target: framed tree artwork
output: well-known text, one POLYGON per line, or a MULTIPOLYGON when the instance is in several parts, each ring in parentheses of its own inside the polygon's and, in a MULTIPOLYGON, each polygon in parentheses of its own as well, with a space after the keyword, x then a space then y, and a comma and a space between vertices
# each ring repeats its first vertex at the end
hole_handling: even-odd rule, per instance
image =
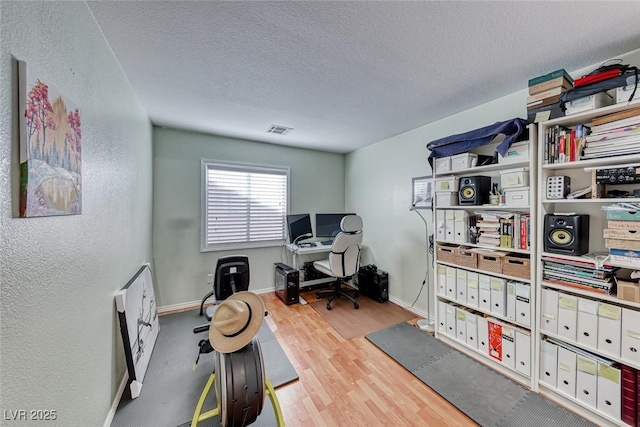
POLYGON ((34 217, 81 214, 82 200, 81 177, 82 173, 81 162, 81 123, 79 111, 71 101, 29 69, 25 61, 18 61, 20 117, 20 198, 19 213, 20 217, 34 217))
POLYGON ((118 313, 129 377, 129 385, 132 399, 138 397, 142 389, 143 381, 159 331, 159 324, 155 299, 151 269, 149 265, 145 264, 140 269, 116 295, 115 300, 118 313))

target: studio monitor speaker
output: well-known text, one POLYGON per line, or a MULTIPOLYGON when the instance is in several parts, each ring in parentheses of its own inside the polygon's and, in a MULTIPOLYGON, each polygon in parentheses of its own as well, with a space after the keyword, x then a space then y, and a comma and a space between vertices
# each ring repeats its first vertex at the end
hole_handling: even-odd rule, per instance
POLYGON ((545 252, 579 256, 585 254, 589 251, 589 215, 553 215, 545 214, 544 231, 545 238, 544 249, 545 252))
POLYGON ((459 205, 481 205, 489 202, 489 198, 491 186, 491 177, 485 176, 473 176, 469 177, 461 177, 459 183, 459 205))

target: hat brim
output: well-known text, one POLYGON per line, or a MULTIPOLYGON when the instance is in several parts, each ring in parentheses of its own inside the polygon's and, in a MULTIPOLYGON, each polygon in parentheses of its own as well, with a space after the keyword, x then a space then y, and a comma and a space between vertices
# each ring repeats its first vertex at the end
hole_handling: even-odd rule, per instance
POLYGON ((224 301, 233 300, 238 300, 246 302, 251 310, 251 317, 249 324, 243 332, 236 336, 232 337, 226 337, 213 327, 209 327, 209 339, 212 346, 215 350, 221 353, 231 353, 240 349, 250 343, 252 339, 256 336, 264 320, 264 316, 265 308, 262 299, 255 293, 248 291, 244 291, 233 294, 224 301))

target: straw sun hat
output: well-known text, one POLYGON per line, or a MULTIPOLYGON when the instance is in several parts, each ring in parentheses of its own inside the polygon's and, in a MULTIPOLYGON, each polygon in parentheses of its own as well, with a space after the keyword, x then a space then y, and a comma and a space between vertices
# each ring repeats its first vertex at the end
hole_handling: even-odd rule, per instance
POLYGON ((209 339, 212 346, 215 350, 221 353, 231 353, 240 349, 247 345, 256 336, 263 322, 265 309, 264 304, 261 298, 253 292, 243 291, 234 294, 219 304, 214 310, 209 331, 209 339))

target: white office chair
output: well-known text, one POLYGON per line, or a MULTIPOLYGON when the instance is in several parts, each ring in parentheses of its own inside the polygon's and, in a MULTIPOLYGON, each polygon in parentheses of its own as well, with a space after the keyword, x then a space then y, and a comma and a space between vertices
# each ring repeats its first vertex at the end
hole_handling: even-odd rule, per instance
POLYGON ((328 259, 315 261, 313 265, 319 271, 325 274, 336 278, 333 289, 321 290, 316 293, 316 298, 320 298, 320 295, 329 293, 331 294, 327 302, 327 309, 331 311, 331 302, 337 297, 343 296, 353 302, 354 308, 358 309, 357 296, 358 292, 357 289, 343 290, 342 285, 345 280, 356 274, 359 262, 359 257, 362 244, 363 236, 362 232, 363 224, 362 218, 357 215, 344 216, 341 221, 340 226, 342 231, 336 235, 333 241, 331 251, 328 259), (353 296, 347 292, 354 292, 353 296))

